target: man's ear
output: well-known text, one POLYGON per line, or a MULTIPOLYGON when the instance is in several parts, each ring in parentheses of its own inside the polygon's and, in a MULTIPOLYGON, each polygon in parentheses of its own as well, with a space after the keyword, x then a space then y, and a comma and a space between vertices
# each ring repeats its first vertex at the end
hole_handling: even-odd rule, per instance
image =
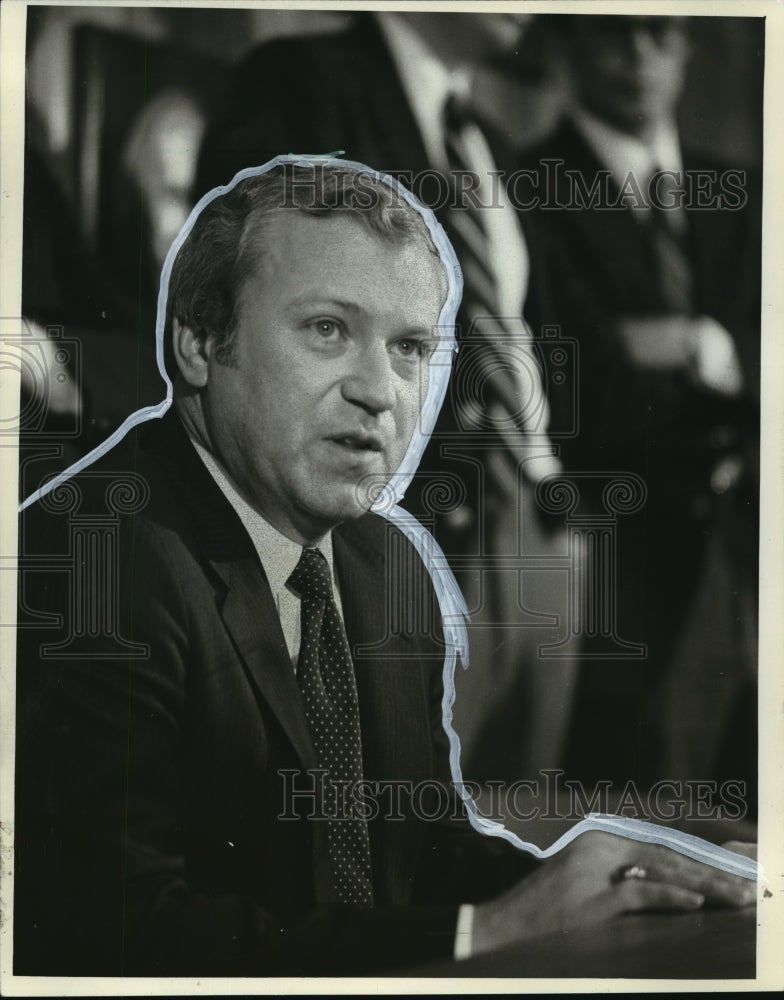
POLYGON ((209 360, 212 348, 212 336, 199 332, 195 332, 190 326, 181 324, 175 317, 172 322, 173 344, 174 355, 180 372, 187 383, 195 388, 202 388, 207 385, 208 377, 209 360))

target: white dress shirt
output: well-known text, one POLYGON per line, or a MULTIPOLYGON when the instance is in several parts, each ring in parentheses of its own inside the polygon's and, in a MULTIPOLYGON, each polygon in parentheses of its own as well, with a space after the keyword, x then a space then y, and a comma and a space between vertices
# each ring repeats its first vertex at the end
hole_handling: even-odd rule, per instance
MULTIPOLYGON (((444 109, 451 94, 468 95, 472 83, 468 68, 450 70, 402 16, 386 10, 376 15, 397 70, 431 165, 447 173, 449 169, 444 134, 444 109)), ((491 264, 497 282, 499 304, 505 317, 519 317, 527 294, 530 266, 527 250, 517 214, 508 202, 503 182, 484 135, 477 126, 466 136, 470 144, 471 170, 479 179, 477 192, 482 205, 487 205, 483 223, 488 235, 491 264)))
POLYGON ((672 171, 680 174, 683 169, 681 150, 677 128, 674 122, 661 122, 648 142, 615 127, 582 108, 577 108, 572 115, 573 123, 596 156, 610 172, 617 187, 621 190, 629 173, 633 174, 641 190, 645 193, 654 174, 658 171, 672 171))

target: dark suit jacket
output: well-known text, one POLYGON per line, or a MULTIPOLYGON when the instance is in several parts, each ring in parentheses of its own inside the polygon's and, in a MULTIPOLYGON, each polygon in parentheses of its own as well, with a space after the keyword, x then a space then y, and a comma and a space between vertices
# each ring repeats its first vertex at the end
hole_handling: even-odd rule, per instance
MULTIPOLYGON (((747 386, 739 399, 728 399, 697 386, 688 374, 637 369, 623 346, 617 324, 621 317, 661 317, 671 312, 658 283, 650 225, 629 208, 611 209, 620 192, 611 180, 605 206, 569 207, 576 175, 588 191, 604 167, 568 120, 521 165, 540 176, 539 193, 546 195, 545 176, 556 174, 548 200, 519 212, 533 262, 527 314, 533 325, 558 325, 564 338, 578 341, 579 373, 565 382, 579 385, 579 434, 563 444, 566 469, 597 475, 580 481, 584 513, 605 514, 602 492, 609 473, 631 471, 644 478, 648 498, 640 512, 617 518, 616 627, 621 638, 648 646, 644 662, 600 662, 584 672, 566 767, 576 778, 651 781, 675 775, 692 778, 748 777, 752 801, 753 776, 739 758, 756 754, 749 726, 743 739, 734 731, 731 770, 703 764, 683 773, 684 761, 701 756, 680 745, 678 767, 674 772, 669 736, 661 734, 669 718, 714 716, 692 740, 705 745, 707 728, 722 729, 725 707, 704 709, 706 685, 715 693, 726 687, 729 675, 738 689, 756 674, 755 623, 748 610, 756 604, 759 411, 760 273, 760 205, 758 177, 747 170, 745 181, 746 202, 741 208, 687 208, 688 238, 685 249, 694 271, 694 312, 716 318, 733 336, 747 386), (739 459, 743 472, 733 488, 720 495, 711 488, 711 473, 722 456, 739 459), (678 710, 662 687, 664 675, 686 675, 690 659, 707 664, 704 676, 684 683, 678 710)), ((722 192, 721 176, 732 164, 713 162, 684 148, 684 171, 713 171, 715 191, 722 192)), ((521 180, 517 190, 521 202, 531 199, 531 183, 521 180)))
POLYGON ((380 171, 417 173, 430 167, 417 126, 391 56, 374 17, 360 13, 349 30, 330 34, 273 40, 252 50, 238 69, 223 106, 206 135, 200 152, 196 196, 220 184, 226 184, 240 168, 263 164, 274 156, 288 153, 321 154, 344 150, 346 159, 363 162, 380 171))
MULTIPOLYGON (((18 709, 15 967, 19 974, 159 974, 178 975, 343 974, 379 971, 452 951, 457 902, 489 895, 531 866, 528 857, 478 835, 431 803, 423 806, 444 823, 418 821, 404 793, 399 818, 385 819, 384 799, 370 828, 376 908, 368 913, 328 902, 325 824, 306 818, 319 802, 306 796, 294 800, 295 820, 277 818, 293 807, 283 796, 286 779, 300 789, 313 787, 303 772, 317 764, 271 592, 252 544, 235 513, 201 463, 172 413, 29 510, 22 522, 18 709)), ((370 515, 333 533, 346 628, 354 653, 361 714, 365 780, 391 782, 448 781, 439 692, 443 655, 438 628, 387 634, 388 616, 407 612, 390 604, 389 552, 397 552, 414 567, 413 584, 401 598, 416 608, 433 601, 428 579, 405 541, 380 518, 370 515)))
MULTIPOLYGON (((758 177, 746 171, 746 204, 739 208, 687 208, 688 236, 686 251, 695 272, 694 313, 713 317, 733 335, 744 371, 747 392, 740 401, 727 401, 694 385, 689 376, 637 370, 627 355, 615 326, 619 317, 658 317, 670 312, 659 286, 649 225, 628 208, 612 209, 599 205, 589 208, 559 207, 570 205, 575 174, 588 189, 605 168, 568 120, 542 147, 530 153, 523 166, 543 177, 557 169, 557 182, 551 186, 550 200, 519 212, 533 262, 527 315, 536 329, 542 324, 560 325, 563 337, 575 338, 580 346, 579 395, 579 435, 564 445, 567 467, 595 470, 628 468, 645 476, 651 490, 649 504, 660 500, 679 506, 708 491, 708 478, 720 451, 742 448, 751 462, 756 440, 757 404, 759 389, 761 206, 758 177)), ((721 192, 720 179, 729 166, 684 149, 684 171, 714 171, 714 190, 721 192)), ((609 203, 616 200, 620 191, 610 180, 609 203)), ((520 182, 519 197, 526 200, 532 189, 520 182)), ((547 191, 543 179, 538 190, 547 191)))

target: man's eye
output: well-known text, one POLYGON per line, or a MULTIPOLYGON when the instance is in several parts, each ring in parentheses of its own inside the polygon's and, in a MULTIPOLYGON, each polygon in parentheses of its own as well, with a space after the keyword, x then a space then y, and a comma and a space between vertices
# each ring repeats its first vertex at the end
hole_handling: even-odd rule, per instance
POLYGON ((429 353, 429 343, 427 340, 411 339, 404 339, 397 342, 397 350, 403 356, 409 358, 425 358, 429 353))
POLYGON ((327 339, 336 335, 339 331, 339 326, 335 321, 327 319, 320 319, 311 324, 320 337, 327 339))

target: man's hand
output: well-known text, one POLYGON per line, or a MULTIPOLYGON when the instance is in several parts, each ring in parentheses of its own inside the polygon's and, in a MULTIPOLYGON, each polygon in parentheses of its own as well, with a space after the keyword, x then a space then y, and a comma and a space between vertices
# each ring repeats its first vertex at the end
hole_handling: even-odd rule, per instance
MULTIPOLYGON (((590 831, 579 836, 565 848, 505 894, 475 908, 472 953, 477 954, 543 934, 561 931, 606 920, 624 912, 651 910, 691 911, 707 904, 737 907, 749 905, 755 900, 756 882, 696 861, 661 845, 647 843, 603 832, 590 831)), ((749 846, 732 843, 727 847, 749 857, 749 846)))

